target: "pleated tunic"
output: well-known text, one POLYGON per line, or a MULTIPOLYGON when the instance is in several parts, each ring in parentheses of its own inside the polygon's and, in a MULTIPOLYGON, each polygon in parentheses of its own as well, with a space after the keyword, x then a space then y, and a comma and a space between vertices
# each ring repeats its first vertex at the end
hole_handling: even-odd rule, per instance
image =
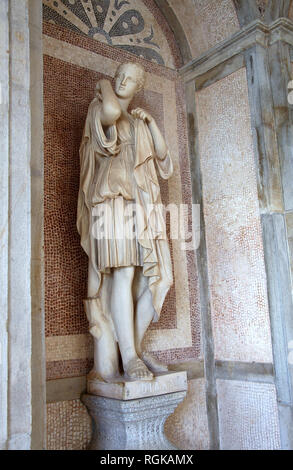
POLYGON ((148 277, 148 285, 151 292, 154 310, 154 322, 158 319, 166 295, 173 281, 171 256, 167 237, 157 172, 166 180, 172 175, 173 167, 169 152, 161 159, 156 156, 152 137, 147 125, 142 121, 128 116, 126 121, 121 119, 105 130, 100 119, 102 105, 100 100, 95 98, 89 107, 80 150, 80 162, 81 168, 77 215, 77 228, 81 238, 81 244, 87 254, 99 280, 96 297, 100 302, 101 316, 107 309, 103 299, 103 292, 106 297, 107 284, 103 275, 110 274, 111 268, 126 266, 142 266, 142 275, 148 277), (104 210, 108 211, 105 216, 101 215, 104 210))
POLYGON ((98 144, 106 149, 112 139, 116 141, 116 155, 105 157, 97 155, 98 161, 98 169, 93 192, 92 203, 98 216, 95 228, 95 235, 97 246, 97 268, 103 272, 106 268, 129 266, 143 266, 143 247, 138 243, 136 218, 134 166, 135 159, 134 152, 134 130, 132 117, 128 115, 128 122, 119 120, 107 130, 107 136, 100 122, 98 113, 96 117, 98 144))

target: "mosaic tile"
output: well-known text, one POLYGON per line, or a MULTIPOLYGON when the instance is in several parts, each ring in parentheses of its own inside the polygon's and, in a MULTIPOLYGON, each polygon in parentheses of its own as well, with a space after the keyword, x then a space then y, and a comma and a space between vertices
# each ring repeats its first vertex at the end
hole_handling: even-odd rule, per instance
POLYGON ((75 400, 65 401, 47 404, 47 450, 86 450, 91 438, 91 420, 85 407, 78 398, 75 400))
POLYGON ((165 19, 156 5, 153 1, 131 0, 118 2, 111 0, 107 2, 100 0, 85 2, 81 0, 43 0, 43 15, 44 21, 59 25, 76 33, 90 37, 96 40, 129 52, 137 56, 159 64, 174 68, 180 66, 180 58, 178 48, 165 19))
POLYGON ((235 8, 232 0, 186 0, 182 1, 174 0, 167 0, 176 15, 184 31, 191 50, 192 57, 195 58, 202 54, 220 42, 234 34, 239 29, 239 25, 235 8))
POLYGON ((204 211, 207 244, 208 266, 210 284, 212 317, 216 359, 250 362, 254 361, 265 362, 272 362, 272 357, 266 279, 257 189, 246 75, 246 69, 242 69, 196 94, 199 131, 199 144, 203 185, 204 211))
POLYGON ((275 389, 274 385, 269 384, 253 383, 236 381, 218 380, 217 385, 221 449, 226 450, 275 450, 280 449, 280 437, 279 430, 278 413, 275 389))
MULTIPOLYGON (((43 22, 43 34, 49 37, 51 37, 66 43, 78 46, 85 51, 90 51, 106 58, 110 57, 120 63, 123 61, 134 61, 143 65, 151 73, 159 74, 171 80, 175 80, 177 76, 177 72, 170 68, 165 67, 153 62, 147 61, 128 52, 119 50, 98 41, 95 41, 89 38, 75 33, 61 26, 43 22)), ((100 65, 104 65, 101 62, 100 65)))
POLYGON ((93 358, 79 359, 81 358, 73 360, 65 360, 63 359, 59 361, 47 361, 46 366, 46 380, 52 380, 71 377, 75 377, 86 376, 90 372, 93 367, 93 358))
POLYGON ((205 379, 196 379, 188 381, 188 391, 185 400, 178 406, 173 414, 166 420, 165 429, 166 435, 171 442, 180 449, 187 450, 209 450, 209 437, 206 406, 205 389, 205 379))

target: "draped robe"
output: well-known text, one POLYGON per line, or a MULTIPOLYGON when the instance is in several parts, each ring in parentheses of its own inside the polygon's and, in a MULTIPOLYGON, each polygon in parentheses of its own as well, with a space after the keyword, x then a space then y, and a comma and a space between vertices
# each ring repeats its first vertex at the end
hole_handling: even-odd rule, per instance
MULTIPOLYGON (((151 292, 154 312, 153 321, 158 320, 165 297, 173 281, 171 260, 160 193, 157 171, 163 179, 168 179, 172 174, 173 168, 169 150, 161 160, 156 155, 152 136, 147 125, 143 120, 135 119, 133 123, 134 134, 133 138, 134 158, 132 171, 133 183, 133 194, 127 195, 127 180, 124 189, 121 183, 116 192, 127 199, 132 198, 140 208, 137 218, 137 238, 143 253, 143 263, 142 274, 148 278, 148 286, 151 292)), ((107 188, 101 191, 104 180, 111 180, 115 186, 115 166, 121 153, 121 142, 119 142, 116 123, 109 127, 106 134, 99 118, 102 104, 100 98, 94 98, 89 107, 80 148, 80 185, 78 198, 77 221, 77 228, 81 238, 81 244, 89 259, 98 277, 98 287, 95 298, 97 299, 98 311, 96 318, 89 318, 91 326, 100 324, 103 318, 109 317, 109 286, 111 269, 107 268, 101 270, 97 263, 98 255, 97 251, 98 245, 93 233, 94 218, 92 209, 98 204, 110 197, 115 197, 115 194, 107 195, 107 188), (102 172, 104 176, 99 182, 99 176, 102 172)), ((101 325, 98 329, 100 334, 101 325)))

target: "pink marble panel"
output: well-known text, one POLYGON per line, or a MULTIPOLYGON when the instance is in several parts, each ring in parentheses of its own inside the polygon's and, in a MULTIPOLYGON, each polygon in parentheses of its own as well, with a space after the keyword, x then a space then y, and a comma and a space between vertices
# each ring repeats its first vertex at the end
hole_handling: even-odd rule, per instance
POLYGON ((246 75, 245 69, 241 69, 196 94, 196 101, 199 131, 199 144, 203 185, 204 212, 206 233, 211 299, 212 318, 215 347, 215 358, 225 360, 271 362, 272 357, 266 281, 257 189, 246 75))
POLYGON ((269 384, 222 380, 218 380, 217 383, 220 435, 221 449, 226 450, 271 450, 280 449, 280 439, 277 404, 274 384, 269 384))
POLYGON ((220 42, 226 39, 239 30, 239 25, 235 8, 232 0, 185 0, 181 1, 175 0, 168 0, 169 3, 182 27, 191 51, 192 57, 197 57, 220 42))
POLYGON ((172 415, 166 420, 165 431, 166 435, 171 442, 180 449, 193 450, 209 450, 209 438, 206 403, 205 384, 205 379, 195 379, 188 382, 188 391, 185 400, 180 404, 172 415))

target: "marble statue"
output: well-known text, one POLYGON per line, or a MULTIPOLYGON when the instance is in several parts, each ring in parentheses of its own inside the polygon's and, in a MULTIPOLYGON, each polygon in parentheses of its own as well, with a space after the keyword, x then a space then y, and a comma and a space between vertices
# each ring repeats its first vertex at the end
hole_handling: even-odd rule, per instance
POLYGON ((171 260, 157 174, 167 180, 172 174, 173 168, 168 148, 154 118, 146 111, 140 108, 127 112, 133 96, 143 88, 145 77, 144 67, 136 63, 126 63, 119 66, 116 72, 114 90, 109 80, 103 79, 97 83, 96 94, 89 107, 80 148, 80 185, 78 201, 77 226, 82 246, 89 258, 88 275, 88 298, 84 301, 90 332, 94 338, 94 366, 89 378, 110 382, 122 380, 152 380, 155 374, 167 371, 167 367, 159 362, 143 349, 143 338, 151 322, 158 320, 165 297, 173 281, 171 260))

